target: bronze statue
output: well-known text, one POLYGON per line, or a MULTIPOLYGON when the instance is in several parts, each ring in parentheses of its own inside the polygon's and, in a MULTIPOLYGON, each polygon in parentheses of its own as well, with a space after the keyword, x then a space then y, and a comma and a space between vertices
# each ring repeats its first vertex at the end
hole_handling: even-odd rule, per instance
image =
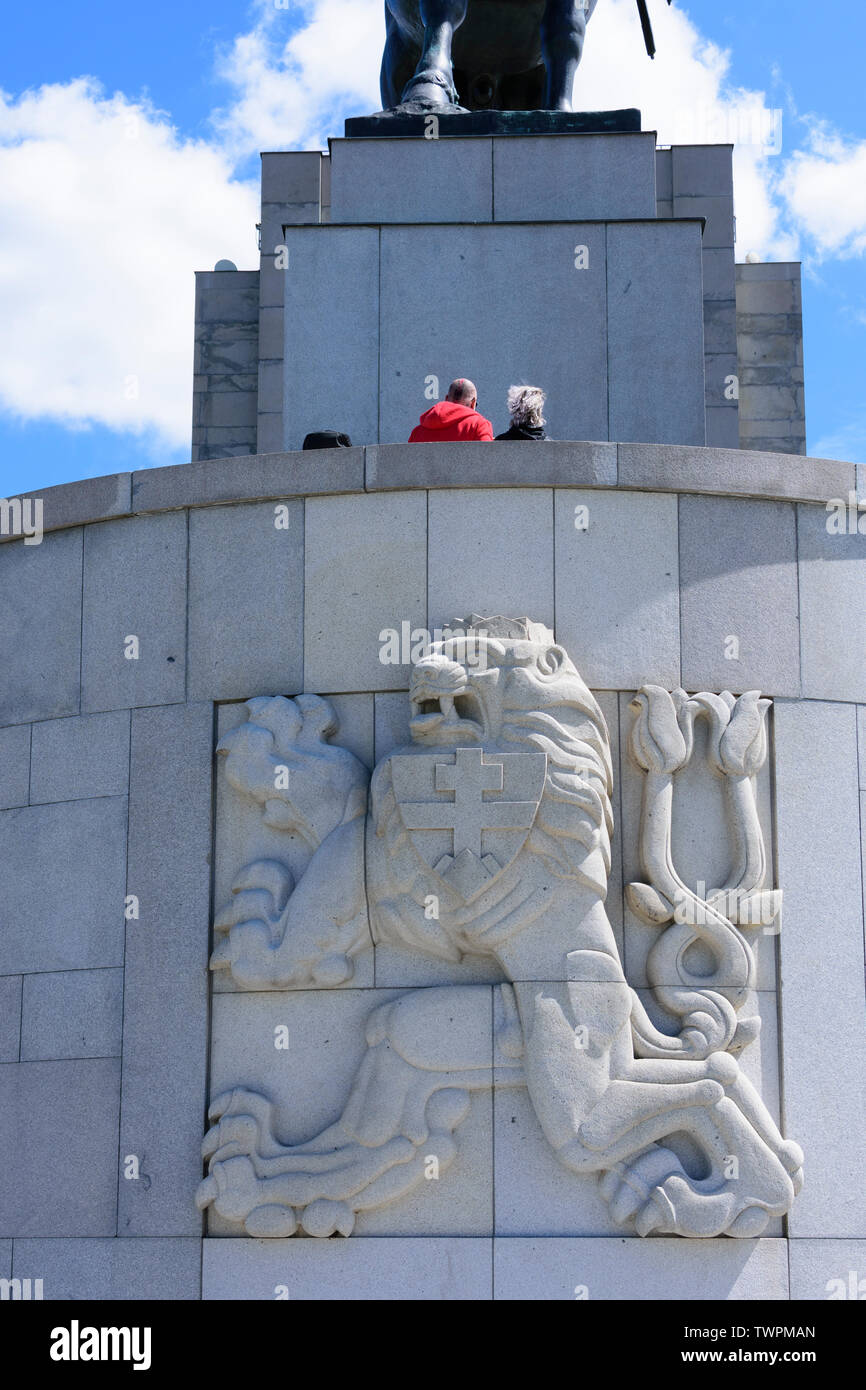
MULTIPOLYGON (((574 76, 582 55, 586 26, 598 0, 470 0, 386 0, 386 41, 381 74, 381 91, 384 110, 409 112, 483 110, 531 111, 571 111, 574 76)), ((637 0, 643 32, 650 58, 655 49, 645 0, 637 0)))

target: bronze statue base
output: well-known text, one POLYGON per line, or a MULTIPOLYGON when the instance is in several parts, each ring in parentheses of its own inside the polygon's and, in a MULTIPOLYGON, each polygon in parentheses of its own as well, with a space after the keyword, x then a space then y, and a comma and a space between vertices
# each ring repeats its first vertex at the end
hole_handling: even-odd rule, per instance
POLYGON ((575 133, 594 134, 637 132, 641 131, 641 113, 634 108, 602 112, 572 112, 537 110, 515 111, 491 110, 461 111, 447 107, 428 110, 390 110, 363 117, 348 118, 345 122, 345 136, 349 138, 447 138, 475 136, 555 134, 575 133), (430 119, 435 116, 438 123, 435 137, 430 135, 430 119))

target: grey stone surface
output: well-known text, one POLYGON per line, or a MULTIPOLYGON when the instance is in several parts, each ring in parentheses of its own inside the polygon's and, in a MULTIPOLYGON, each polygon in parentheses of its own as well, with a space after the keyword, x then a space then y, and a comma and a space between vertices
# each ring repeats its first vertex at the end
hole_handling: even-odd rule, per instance
POLYGON ((656 165, 656 193, 658 201, 670 202, 673 197, 672 155, 672 149, 657 148, 655 153, 656 165))
POLYGON ((321 222, 331 222, 331 165, 330 152, 322 153, 321 176, 321 222))
POLYGON ((120 711, 41 722, 33 725, 30 801, 35 804, 126 794, 128 787, 129 740, 130 716, 128 711, 120 711))
MULTIPOLYGON (((549 440, 539 444, 502 444, 467 453, 463 445, 442 444, 433 449, 404 443, 377 447, 282 453, 280 443, 272 451, 143 471, 133 474, 133 506, 137 512, 154 512, 224 502, 363 491, 365 451, 368 491, 421 487, 496 486, 599 486, 616 484, 616 444, 549 440), (474 459, 470 475, 464 462, 474 459)), ((765 452, 758 457, 735 448, 698 449, 676 446, 623 444, 618 452, 625 465, 620 483, 624 486, 819 500, 845 495, 854 488, 857 465, 840 461, 765 452)), ((709 354, 710 363, 722 360, 718 354, 709 354)))
POLYGON ((299 450, 307 432, 332 428, 349 434, 356 445, 377 440, 377 417, 379 310, 379 231, 368 227, 292 228, 285 234, 290 258, 287 270, 273 272, 283 278, 286 317, 285 366, 286 411, 283 447, 299 450))
MULTIPOLYGON (((479 391, 479 409, 502 430, 507 427, 507 389, 517 381, 543 385, 547 393, 548 432, 561 439, 602 440, 617 436, 608 434, 605 282, 601 270, 605 255, 603 226, 564 222, 560 224, 383 228, 381 236, 381 320, 379 441, 405 441, 423 413, 446 394, 450 381, 461 373, 470 374, 479 391), (406 324, 430 320, 430 283, 448 284, 448 308, 435 314, 435 332, 408 334, 406 324), (589 268, 576 269, 575 247, 588 247, 589 268), (530 283, 525 276, 528 265, 535 267, 530 283)), ((639 281, 646 278, 646 269, 634 272, 639 281)), ((376 434, 368 433, 365 440, 375 442, 376 434)))
POLYGON ((413 949, 385 943, 375 946, 375 983, 378 988, 412 989, 449 984, 491 985, 501 983, 505 977, 501 969, 490 956, 476 956, 468 954, 458 963, 446 962, 431 958, 422 960, 413 949))
POLYGON ((621 755, 619 708, 619 694, 615 691, 594 690, 593 693, 601 709, 609 735, 614 784, 612 795, 612 808, 614 820, 614 831, 611 848, 611 868, 608 880, 608 893, 605 902, 605 909, 612 926, 621 959, 624 959, 623 920, 623 869, 622 820, 620 791, 621 777, 620 771, 621 755))
POLYGON ((703 294, 705 309, 708 301, 720 300, 729 302, 736 299, 736 267, 733 247, 714 248, 702 246, 703 294))
MULTIPOLYGON (((196 343, 194 365, 194 384, 201 390, 208 390, 211 380, 256 375, 258 359, 257 324, 252 312, 255 302, 255 296, 250 292, 244 296, 241 311, 243 316, 236 321, 198 324, 196 332, 196 343)), ((228 314, 228 305, 222 306, 228 314)))
POLYGON ((23 806, 28 803, 30 768, 31 729, 28 724, 0 729, 0 810, 23 806))
POLYGON ((187 525, 182 514, 106 522, 86 529, 84 563, 84 610, 82 624, 82 712, 173 702, 184 699, 186 620, 187 525), (127 659, 125 642, 130 635, 139 638, 139 659, 127 659))
POLYGON ((13 1063, 19 1060, 21 1021, 22 979, 21 975, 1 975, 0 980, 0 1063, 13 1063))
POLYGON ((201 1240, 197 1238, 137 1239, 107 1238, 20 1239, 15 1241, 14 1270, 16 1278, 41 1277, 43 1281, 43 1296, 46 1301, 115 1300, 142 1302, 196 1300, 200 1295, 201 1240))
POLYGON ((704 145, 677 145, 672 147, 670 154, 672 169, 672 196, 733 196, 733 173, 732 164, 733 146, 726 144, 708 144, 704 145))
POLYGON ((738 342, 737 327, 736 302, 733 298, 728 300, 716 299, 705 299, 703 305, 704 346, 706 354, 728 353, 736 350, 738 342))
POLYGON ((710 196, 674 195, 673 202, 673 214, 676 219, 705 218, 705 224, 702 243, 708 250, 723 247, 734 247, 734 231, 733 204, 730 196, 710 196))
MULTIPOLYGON (((836 535, 828 533, 833 511, 819 507, 799 506, 798 512, 799 569, 803 696, 815 699, 863 701, 866 696, 866 565, 866 537, 859 534, 836 535)), ((840 500, 847 500, 845 494, 839 494, 840 500)))
POLYGON ((119 1181, 118 1235, 152 1236, 195 1235, 201 1231, 194 1198, 201 1171, 200 1149, 206 1092, 207 1040, 207 973, 210 902, 212 707, 204 703, 135 712, 132 720, 131 787, 127 892, 140 898, 140 919, 128 921, 126 935, 121 1138, 120 1155, 138 1155, 141 1178, 119 1181))
POLYGON ((375 696, 371 694, 339 694, 328 697, 339 722, 338 731, 331 741, 350 750, 371 770, 374 765, 374 748, 375 696))
POLYGON ((594 689, 634 689, 647 681, 673 688, 680 679, 680 640, 677 506, 673 497, 563 489, 556 493, 556 636, 568 651, 585 681, 594 689), (575 522, 585 517, 574 509, 587 507, 588 530, 576 529, 575 522), (604 593, 604 603, 591 600, 589 595, 604 593))
POLYGON ((682 666, 682 681, 688 691, 728 689, 736 693, 756 688, 769 695, 797 696, 800 692, 800 667, 795 508, 789 503, 688 496, 679 499, 682 666))
POLYGON ((796 262, 771 262, 765 263, 760 262, 737 265, 738 279, 749 280, 789 280, 791 275, 791 266, 800 264, 796 262))
POLYGON ((219 429, 254 428, 257 420, 255 377, 249 377, 250 387, 244 391, 239 384, 248 378, 222 378, 211 379, 211 389, 206 395, 202 394, 196 406, 195 423, 208 428, 213 427, 219 429), (226 386, 227 380, 235 383, 234 389, 226 386))
MULTIPOLYGON (((707 405, 731 410, 735 417, 737 413, 736 400, 730 400, 729 395, 732 388, 732 378, 737 379, 737 363, 736 353, 705 353, 705 398, 707 405)), ((735 443, 732 447, 739 447, 735 443)))
POLYGON ((0 812, 0 861, 3 865, 4 891, 0 906, 0 974, 120 966, 123 960, 123 910, 126 845, 126 799, 117 797, 0 812))
POLYGON ((597 1174, 577 1176, 568 1171, 559 1161, 544 1136, 525 1088, 515 1089, 497 1089, 494 1095, 495 1117, 495 1192, 496 1234, 500 1236, 527 1236, 541 1231, 546 1236, 622 1236, 622 1228, 614 1223, 600 1193, 597 1174))
POLYGON ((737 265, 736 300, 741 386, 740 398, 741 448, 762 449, 806 454, 806 431, 803 354, 802 300, 799 263, 737 265))
POLYGON ((408 689, 404 691, 378 693, 374 696, 375 704, 375 759, 377 763, 395 748, 406 746, 412 740, 409 728, 410 707, 408 689))
POLYGON ((259 351, 263 360, 282 358, 284 339, 284 324, 283 315, 279 308, 273 307, 260 308, 259 319, 259 351))
POLYGON ((135 474, 133 486, 134 506, 137 511, 157 511, 227 502, 327 493, 362 491, 364 486, 364 454, 361 448, 250 455, 242 460, 208 460, 203 462, 142 471, 135 474))
POLYGON ((494 1260, 495 1299, 500 1300, 633 1300, 784 1300, 788 1298, 787 1246, 785 1240, 692 1240, 661 1238, 646 1241, 626 1238, 546 1239, 496 1238, 494 1260))
MULTIPOLYGON (((46 532, 77 525, 83 522, 126 514, 131 510, 130 501, 131 473, 122 473, 77 481, 22 494, 22 498, 40 499, 42 503, 42 530, 46 532)), ((12 538, 0 533, 0 545, 12 538)))
POLYGON ((261 195, 263 204, 293 205, 302 207, 319 202, 321 185, 321 169, 323 157, 319 151, 294 151, 290 152, 263 152, 261 156, 261 195))
POLYGON ((189 522, 188 695, 191 700, 245 698, 263 694, 299 692, 303 682, 303 617, 304 503, 294 500, 192 510, 189 522))
POLYGON ((305 689, 339 692, 399 689, 408 685, 408 666, 382 663, 380 633, 408 622, 411 630, 426 628, 427 507, 424 493, 396 493, 340 498, 312 499, 306 503, 305 576, 305 689))
POLYGON ((208 426, 201 429, 201 444, 193 448, 191 456, 194 461, 207 458, 219 459, 233 457, 244 456, 254 453, 258 447, 257 438, 257 428, 253 426, 238 426, 226 428, 208 426))
POLYGON ((790 1294, 792 1301, 862 1301, 866 1296, 866 1240, 825 1239, 791 1239, 789 1244, 790 1294))
POLYGON ((11 1277, 13 1244, 12 1240, 0 1240, 0 1271, 2 1271, 2 1277, 11 1277))
MULTIPOLYGON (((591 220, 608 221, 656 217, 655 135, 649 132, 605 135, 524 136, 493 139, 493 206, 496 222, 521 221, 591 220)), ((451 147, 451 160, 456 162, 458 151, 451 147)))
MULTIPOLYGON (((399 995, 397 991, 349 989, 336 992, 324 990, 220 994, 214 998, 210 1093, 218 1096, 238 1084, 267 1095, 277 1107, 276 1127, 283 1143, 301 1143, 311 1139, 340 1117, 365 1050, 365 1023, 376 1007, 399 995), (288 1030, 288 1048, 275 1050, 275 1030, 282 1025, 288 1030)), ((492 1234, 493 1176, 492 1097, 488 1091, 473 1098, 473 1111, 460 1126, 457 1158, 439 1179, 427 1180, 402 1199, 359 1214, 355 1236, 484 1235, 492 1234)), ((244 1235, 243 1228, 210 1213, 209 1234, 244 1235)), ((486 994, 486 1035, 492 1040, 489 990, 486 994)), ((457 1045, 451 1031, 445 1030, 450 1048, 457 1045)), ((429 1153, 435 1154, 431 1139, 429 1153)))
POLYGON ((204 296, 201 305, 201 312, 196 314, 196 323, 205 322, 223 325, 255 322, 257 318, 257 271, 217 272, 196 272, 196 287, 204 296))
POLYGON ((721 407, 707 406, 706 414, 707 446, 712 447, 727 448, 731 449, 739 447, 739 420, 736 408, 732 409, 726 405, 721 407))
POLYGON ((194 460, 249 452, 253 445, 257 407, 258 319, 259 273, 255 271, 201 272, 196 275, 195 330, 192 454, 194 460))
POLYGON ((853 483, 853 464, 823 459, 803 459, 797 456, 714 449, 690 449, 671 446, 650 446, 638 444, 621 444, 618 449, 619 487, 698 492, 822 501, 846 496, 853 483))
POLYGON ((21 1061, 31 1061, 120 1056, 123 1006, 123 971, 119 969, 101 969, 33 974, 24 977, 21 1025, 21 1061))
POLYGON ((859 773, 859 783, 861 790, 866 790, 866 706, 860 706, 857 711, 858 731, 859 773))
POLYGON ((550 488, 496 491, 442 491, 431 494, 428 507, 428 627, 431 631, 470 614, 532 614, 534 620, 554 626, 553 566, 553 494, 550 488))
POLYGON ((0 1168, 5 1176, 0 1188, 0 1230, 10 1236, 106 1236, 114 1233, 117 1196, 117 1136, 120 1062, 114 1059, 22 1063, 0 1066, 0 1112, 5 1116, 0 1132, 0 1168))
POLYGON ((273 412, 269 413, 259 413, 258 418, 255 448, 258 453, 263 455, 280 453, 283 447, 283 417, 282 412, 273 412))
MULTIPOLYGON (((493 1235, 493 1099, 491 1090, 470 1097, 471 1110, 458 1131, 458 1151, 452 1166, 437 1179, 430 1179, 403 1198, 380 1209, 360 1214, 356 1225, 356 1236, 397 1238, 414 1236, 449 1237, 458 1232, 462 1238, 493 1235)), ((437 1157, 435 1143, 428 1146, 429 1155, 437 1157)))
POLYGON ((778 702, 775 707, 778 873, 785 897, 780 938, 783 1087, 787 1130, 808 1154, 809 1178, 789 1218, 789 1233, 796 1237, 866 1237, 866 1195, 861 1178, 866 1158, 866 1103, 862 1083, 866 1062, 863 925, 855 707, 813 702, 778 702), (832 924, 831 936, 818 942, 823 924, 832 924))
POLYGON ((486 444, 480 449, 461 443, 424 444, 393 444, 367 447, 366 452, 366 487, 368 491, 391 490, 415 486, 422 482, 428 488, 583 486, 616 485, 616 443, 546 441, 542 443, 510 441, 486 444))
POLYGON ((276 413, 282 410, 284 388, 282 354, 279 360, 267 362, 263 361, 259 363, 258 384, 258 400, 261 413, 276 413))
MULTIPOLYGON (((595 1236, 622 1237, 626 1232, 613 1219, 600 1194, 596 1175, 574 1175, 560 1164, 542 1132, 525 1089, 498 1089, 495 1093, 495 1192, 496 1234, 500 1236, 530 1236, 539 1232, 547 1236, 595 1236)), ((740 1060, 745 1074, 757 1087, 772 1116, 778 1121, 778 1044, 775 994, 767 994, 745 1009, 741 1017, 760 1013, 763 1025, 758 1041, 743 1053, 740 1060)), ((642 990, 639 997, 651 1013, 658 1013, 649 990, 642 990)), ((781 1234, 781 1221, 769 1235, 781 1234)))
POLYGON ((609 439, 688 444, 705 442, 701 250, 699 223, 632 223, 607 227, 608 361, 612 364, 609 388, 609 439))
POLYGON ((77 528, 45 537, 40 545, 29 546, 20 541, 0 547, 0 592, 15 596, 15 601, 0 605, 0 725, 22 723, 32 720, 79 712, 80 692, 82 533, 77 528))
POLYGON ((209 1239, 204 1241, 202 1298, 206 1300, 288 1301, 440 1301, 489 1300, 491 1296, 491 1239, 421 1238, 353 1240, 295 1240, 209 1239))
POLYGON ((456 147, 452 141, 397 139, 354 140, 336 139, 331 140, 331 223, 396 223, 491 222, 493 215, 493 156, 490 138, 463 138, 456 147))

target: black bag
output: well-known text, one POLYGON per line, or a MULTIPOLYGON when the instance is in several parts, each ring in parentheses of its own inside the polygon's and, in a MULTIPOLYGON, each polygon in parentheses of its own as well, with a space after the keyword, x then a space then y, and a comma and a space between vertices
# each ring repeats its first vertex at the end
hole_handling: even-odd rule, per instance
POLYGON ((352 447, 351 440, 347 434, 335 431, 321 431, 308 434, 305 438, 303 444, 303 449, 319 449, 339 447, 352 447))

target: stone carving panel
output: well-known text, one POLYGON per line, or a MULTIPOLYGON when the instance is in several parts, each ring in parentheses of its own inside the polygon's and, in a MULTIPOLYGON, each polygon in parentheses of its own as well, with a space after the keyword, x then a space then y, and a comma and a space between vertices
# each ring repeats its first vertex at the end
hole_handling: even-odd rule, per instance
POLYGON ((767 699, 641 688, 632 704, 631 756, 644 774, 640 848, 645 879, 626 888, 632 909, 659 932, 648 963, 650 986, 670 1028, 657 1027, 626 978, 604 905, 610 867, 613 774, 608 732, 598 704, 550 630, 525 619, 471 617, 433 645, 412 670, 410 743, 387 754, 370 774, 354 756, 331 742, 337 723, 329 702, 313 695, 251 699, 245 722, 221 739, 227 779, 237 795, 258 806, 263 824, 303 840, 309 853, 300 876, 274 857, 246 865, 214 922, 218 938, 211 964, 244 990, 339 989, 352 983, 359 958, 376 944, 398 944, 419 958, 453 962, 480 956, 494 961, 507 981, 495 987, 494 1030, 491 1041, 489 987, 463 984, 407 990, 371 1008, 365 1030, 366 1048, 339 1118, 305 1143, 283 1144, 272 1099, 241 1084, 214 1097, 204 1149, 209 1168, 197 1200, 255 1236, 352 1234, 358 1214, 392 1203, 422 1183, 431 1150, 443 1177, 456 1156, 472 1093, 495 1087, 525 1087, 546 1141, 565 1170, 597 1176, 612 1219, 640 1234, 757 1237, 789 1209, 802 1183, 802 1152, 783 1136, 736 1057, 757 1036, 757 1014, 746 1009, 756 974, 749 930, 775 922, 781 895, 764 885, 766 858, 753 781, 767 754, 767 699), (726 789, 732 837, 732 872, 700 897, 677 873, 670 846, 674 780, 693 757, 697 720, 708 724, 707 758, 726 789), (684 1134, 702 1170, 678 1156, 684 1134))

